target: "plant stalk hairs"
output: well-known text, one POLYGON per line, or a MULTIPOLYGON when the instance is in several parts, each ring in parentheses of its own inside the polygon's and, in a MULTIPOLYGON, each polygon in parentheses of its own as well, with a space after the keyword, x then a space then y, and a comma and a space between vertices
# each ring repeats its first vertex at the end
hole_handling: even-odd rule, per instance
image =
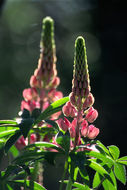
MULTIPOLYGON (((117 146, 113 145, 107 147, 98 140, 97 139, 100 130, 93 124, 98 116, 98 111, 93 106, 95 99, 91 92, 90 81, 87 59, 85 42, 84 38, 80 36, 76 39, 75 44, 74 65, 73 69, 72 90, 68 97, 63 97, 63 93, 57 90, 57 88, 60 83, 60 79, 57 75, 56 62, 56 52, 54 36, 54 22, 52 18, 47 17, 43 19, 42 26, 42 30, 40 46, 40 55, 37 67, 30 79, 30 87, 23 90, 23 99, 21 103, 21 111, 19 112, 19 116, 12 120, 0 120, 0 164, 2 164, 5 157, 8 156, 8 162, 5 169, 0 171, 0 190, 29 190, 46 190, 45 179, 43 179, 42 162, 45 167, 47 162, 52 165, 56 165, 58 161, 58 158, 62 158, 63 168, 63 175, 59 176, 59 190, 103 190, 117 190, 117 180, 126 185, 126 172, 125 167, 127 164, 127 156, 120 157, 120 151, 117 146)), ((55 189, 55 181, 52 189, 55 189)), ((44 172, 48 168, 44 167, 44 172)))

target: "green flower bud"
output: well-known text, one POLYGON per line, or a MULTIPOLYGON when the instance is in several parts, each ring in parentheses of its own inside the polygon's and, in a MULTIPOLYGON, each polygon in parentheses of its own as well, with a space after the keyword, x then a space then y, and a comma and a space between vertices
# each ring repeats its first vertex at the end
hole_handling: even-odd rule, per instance
POLYGON ((48 17, 47 17, 43 19, 42 24, 42 30, 40 46, 41 48, 41 54, 40 56, 38 68, 41 68, 42 76, 42 80, 44 80, 47 86, 50 83, 56 75, 56 64, 55 66, 56 60, 56 52, 55 48, 54 31, 54 22, 52 18, 48 17))
POLYGON ((85 41, 83 37, 80 36, 76 39, 75 44, 75 49, 74 62, 73 79, 72 81, 73 97, 74 95, 77 102, 77 103, 76 107, 79 109, 82 109, 82 106, 90 91, 90 84, 88 68, 87 59, 85 43, 85 41), (80 105, 78 104, 79 100, 81 100, 81 104, 80 105))

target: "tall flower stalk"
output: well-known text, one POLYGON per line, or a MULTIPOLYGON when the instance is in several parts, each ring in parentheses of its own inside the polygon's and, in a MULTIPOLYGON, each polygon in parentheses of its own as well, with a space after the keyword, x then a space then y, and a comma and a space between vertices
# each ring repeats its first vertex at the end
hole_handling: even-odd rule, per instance
MULTIPOLYGON (((21 110, 27 109, 30 113, 31 115, 33 111, 36 108, 40 109, 40 111, 44 111, 51 103, 63 97, 63 95, 61 91, 57 91, 56 89, 60 83, 60 79, 57 75, 56 64, 56 52, 54 36, 54 22, 52 18, 48 17, 47 17, 43 19, 42 24, 42 29, 40 45, 40 56, 38 61, 38 65, 30 79, 30 88, 24 89, 23 92, 23 96, 24 100, 22 100, 21 105, 21 110)), ((25 141, 24 137, 22 137, 17 141, 16 145, 18 149, 22 149, 23 147, 29 143, 33 143, 38 140, 40 140, 38 133, 37 135, 37 139, 35 134, 31 134, 28 140, 26 139, 25 141)), ((57 112, 51 116, 51 119, 57 119, 61 113, 62 112, 57 112)), ((47 126, 51 127, 51 125, 47 124, 43 121, 38 125, 41 126, 47 126)), ((48 140, 47 136, 46 135, 43 139, 48 140)))
POLYGON ((40 108, 42 111, 47 108, 50 104, 51 103, 56 100, 62 98, 62 92, 56 90, 57 87, 60 83, 60 79, 57 75, 56 64, 56 52, 55 48, 54 31, 54 22, 52 18, 48 17, 47 17, 43 19, 42 26, 42 30, 40 46, 41 47, 40 52, 40 57, 38 61, 38 66, 35 70, 33 75, 31 76, 30 80, 30 84, 31 88, 25 89, 23 92, 23 96, 25 100, 21 102, 21 111, 25 108, 29 110, 31 112, 36 108, 40 108))
POLYGON ((72 87, 72 91, 69 96, 70 100, 70 101, 66 103, 63 107, 63 114, 66 116, 64 119, 59 119, 58 122, 60 128, 65 131, 69 130, 71 138, 72 138, 71 147, 72 145, 71 149, 82 143, 82 138, 86 137, 90 139, 94 139, 99 133, 99 129, 95 127, 92 123, 97 119, 98 114, 97 110, 92 107, 92 106, 94 102, 94 98, 91 92, 89 75, 86 52, 85 41, 82 37, 78 37, 75 42, 75 46, 74 65, 73 74, 72 87), (71 123, 66 117, 71 117, 73 120, 71 123))

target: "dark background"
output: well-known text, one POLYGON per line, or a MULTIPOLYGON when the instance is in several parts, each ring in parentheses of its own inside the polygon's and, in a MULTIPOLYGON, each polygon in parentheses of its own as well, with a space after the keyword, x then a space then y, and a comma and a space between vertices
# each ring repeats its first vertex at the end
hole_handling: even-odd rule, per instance
MULTIPOLYGON (((20 103, 22 99, 22 90, 29 87, 29 80, 34 71, 37 66, 37 62, 39 57, 39 48, 42 19, 46 16, 51 16, 55 22, 55 35, 57 55, 57 64, 58 74, 61 79, 61 84, 58 90, 62 90, 65 96, 71 92, 71 86, 73 66, 74 43, 77 36, 82 35, 86 41, 87 53, 92 91, 96 99, 94 106, 99 111, 99 116, 96 122, 96 126, 100 128, 100 134, 98 137, 106 146, 116 144, 121 149, 121 156, 127 155, 127 143, 126 139, 127 133, 127 113, 126 109, 127 105, 127 70, 126 66, 127 58, 127 35, 127 24, 126 20, 127 16, 127 8, 123 2, 119 0, 102 1, 92 0, 21 0, 8 0, 4 1, 0 1, 0 119, 11 119, 16 116, 20 108, 20 103)), ((49 174, 58 169, 47 166, 50 169, 48 173, 48 181, 45 183, 48 190, 58 188, 53 185, 53 180, 55 186, 55 179, 61 177, 61 170, 57 172, 58 176, 54 176, 54 179, 50 180, 49 174)), ((123 190, 127 188, 120 184, 118 190, 123 190)))

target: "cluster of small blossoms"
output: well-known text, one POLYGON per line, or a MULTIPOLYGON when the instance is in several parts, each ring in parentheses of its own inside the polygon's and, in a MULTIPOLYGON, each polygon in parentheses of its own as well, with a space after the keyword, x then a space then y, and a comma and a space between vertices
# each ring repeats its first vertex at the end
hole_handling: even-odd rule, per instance
MULTIPOLYGON (((60 79, 57 75, 56 64, 56 53, 55 49, 54 32, 54 22, 50 17, 46 17, 43 21, 42 26, 42 32, 40 46, 41 48, 40 53, 40 57, 38 61, 38 66, 35 70, 33 75, 31 76, 30 81, 30 88, 24 89, 23 92, 23 96, 24 100, 21 103, 21 110, 27 109, 30 113, 36 108, 38 108, 43 111, 53 102, 63 97, 63 95, 61 91, 57 91, 56 89, 57 87, 60 83, 60 79)), ((62 112, 57 112, 51 116, 51 119, 57 119, 61 113, 62 112)), ((25 141, 22 137, 17 143, 22 144, 21 146, 27 144, 27 138, 25 141)), ((45 123, 41 122, 41 126, 45 123)), ((32 137, 33 136, 29 137, 32 138, 32 137)))
POLYGON ((69 130, 72 140, 71 144, 73 148, 74 147, 81 144, 81 139, 82 137, 86 137, 90 139, 95 139, 96 137, 99 133, 99 129, 95 127, 92 123, 95 121, 98 116, 98 114, 97 110, 92 107, 92 106, 94 102, 94 98, 91 92, 90 91, 90 83, 88 69, 86 53, 85 42, 83 38, 82 37, 78 37, 75 44, 75 50, 74 67, 72 85, 72 91, 70 94, 70 101, 68 102, 64 105, 62 110, 64 115, 65 115, 64 119, 60 118, 57 122, 60 128, 65 131, 69 130), (65 117, 69 117, 73 118, 72 122, 71 122, 65 117))

